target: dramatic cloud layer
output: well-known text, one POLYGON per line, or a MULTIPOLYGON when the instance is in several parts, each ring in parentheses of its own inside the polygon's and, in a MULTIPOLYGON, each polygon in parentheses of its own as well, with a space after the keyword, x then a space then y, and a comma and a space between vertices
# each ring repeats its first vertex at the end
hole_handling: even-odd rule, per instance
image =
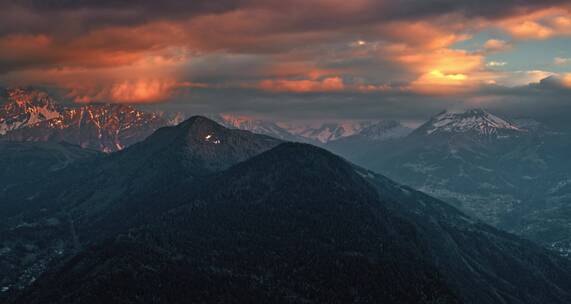
POLYGON ((190 111, 236 111, 264 115, 365 117, 369 115, 414 119, 446 107, 457 106, 484 106, 504 109, 507 104, 515 111, 541 106, 541 99, 562 100, 569 96, 571 58, 571 6, 567 0, 440 0, 436 1, 416 0, 288 0, 185 1, 115 0, 0 0, 0 84, 7 86, 41 85, 61 89, 68 99, 78 102, 162 103, 162 107, 186 108, 190 111), (525 108, 512 100, 526 95, 525 108))

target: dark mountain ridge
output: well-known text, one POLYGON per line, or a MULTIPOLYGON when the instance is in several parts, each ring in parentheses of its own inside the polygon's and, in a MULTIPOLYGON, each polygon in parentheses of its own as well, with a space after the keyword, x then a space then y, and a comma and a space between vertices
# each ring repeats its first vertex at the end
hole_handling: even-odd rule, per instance
POLYGON ((260 300, 280 303, 303 302, 328 303, 367 302, 407 303, 568 303, 571 299, 571 263, 528 242, 474 220, 442 202, 354 165, 322 149, 308 145, 286 143, 237 164, 204 180, 200 187, 179 206, 171 209, 157 220, 129 230, 112 240, 88 249, 67 263, 49 272, 20 297, 17 303, 96 303, 102 301, 123 302, 136 296, 143 302, 174 303, 187 301, 210 302, 244 302, 260 300))
MULTIPOLYGON (((176 206, 197 190, 201 181, 216 172, 273 147, 282 141, 240 130, 229 130, 204 117, 193 117, 177 126, 160 128, 153 136, 120 152, 72 164, 61 170, 51 172, 42 178, 42 182, 29 185, 20 184, 6 199, 11 205, 22 206, 17 213, 7 213, 4 208, 0 213, 4 220, 4 230, 0 232, 7 241, 4 245, 10 256, 22 251, 14 249, 23 244, 31 250, 21 249, 35 256, 30 264, 18 264, 18 256, 8 267, 13 271, 5 272, 0 281, 14 289, 26 286, 29 282, 20 280, 23 272, 32 272, 36 277, 50 260, 65 257, 88 245, 120 232, 127 228, 155 217, 162 212, 176 206)), ((12 143, 19 145, 31 145, 35 143, 12 143)))
POLYGON ((61 297, 85 303, 95 303, 108 298, 120 303, 129 293, 140 294, 142 302, 154 298, 157 302, 182 303, 186 301, 238 303, 265 301, 277 303, 308 302, 330 303, 385 301, 389 303, 456 303, 457 299, 434 270, 414 250, 414 240, 403 239, 401 230, 408 232, 407 224, 391 218, 376 200, 377 194, 346 162, 337 162, 337 157, 317 148, 292 144, 284 144, 215 176, 185 205, 167 212, 159 221, 134 230, 110 243, 87 252, 54 274, 45 286, 39 281, 36 291, 20 299, 23 303, 46 302, 61 297), (127 256, 138 255, 145 254, 138 262, 158 271, 152 276, 145 274, 132 276, 133 271, 140 273, 140 266, 134 263, 124 264, 127 256), (93 283, 65 286, 73 282, 67 278, 83 278, 85 270, 93 283), (119 294, 109 287, 120 284, 128 290, 127 294, 119 294), (172 269, 175 273, 165 277, 167 269, 172 269), (117 274, 110 269, 120 269, 117 274))

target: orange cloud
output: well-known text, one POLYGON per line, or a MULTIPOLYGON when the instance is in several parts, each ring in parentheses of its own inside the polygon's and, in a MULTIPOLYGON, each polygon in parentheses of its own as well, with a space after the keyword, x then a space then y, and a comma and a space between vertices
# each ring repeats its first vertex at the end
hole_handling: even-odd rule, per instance
POLYGON ((413 72, 416 76, 407 87, 408 89, 421 94, 436 95, 446 95, 464 93, 477 89, 481 85, 492 82, 496 75, 493 71, 487 71, 485 65, 485 57, 480 53, 473 53, 463 50, 459 50, 444 48, 420 53, 405 49, 393 55, 396 61, 401 63, 405 67, 413 72))
POLYGON ((408 52, 401 54, 396 54, 396 60, 411 69, 421 73, 431 72, 436 70, 446 74, 459 74, 473 71, 478 69, 483 66, 484 59, 482 55, 468 52, 463 50, 444 49, 440 49, 432 52, 420 53, 408 52))
MULTIPOLYGON (((122 103, 133 103, 154 102, 163 100, 169 96, 170 90, 174 87, 175 83, 171 81, 163 81, 155 79, 153 80, 139 80, 134 82, 126 81, 112 85, 107 91, 100 92, 97 96, 101 99, 105 99, 122 103)), ((90 97, 88 96, 80 97, 82 96, 76 96, 76 101, 86 101, 91 102, 90 97)))
POLYGON ((187 34, 182 29, 180 24, 164 22, 158 22, 134 27, 112 27, 95 30, 80 36, 67 38, 57 38, 44 34, 33 35, 25 34, 13 34, 5 36, 0 36, 0 67, 7 66, 8 70, 19 69, 25 69, 31 67, 40 69, 69 67, 96 68, 125 66, 135 64, 150 57, 156 58, 160 57, 164 60, 180 60, 187 56, 185 38, 187 34))
POLYGON ((327 69, 315 67, 315 63, 306 61, 297 61, 300 59, 290 56, 285 55, 275 57, 276 62, 270 62, 266 68, 260 71, 264 76, 268 76, 274 78, 293 78, 298 77, 303 78, 307 78, 311 80, 316 80, 320 78, 326 77, 329 75, 334 75, 342 73, 342 69, 327 69))
POLYGON ((425 94, 443 95, 463 92, 469 90, 471 87, 468 82, 469 78, 466 74, 446 74, 438 70, 434 70, 420 76, 417 80, 413 81, 410 86, 413 91, 425 94))
POLYGON ((43 48, 47 46, 51 43, 51 39, 46 35, 40 34, 38 35, 10 35, 5 37, 1 40, 2 46, 4 51, 30 51, 37 48, 43 48))
POLYGON ((463 33, 465 25, 454 20, 451 24, 442 25, 436 24, 426 21, 418 21, 414 22, 408 21, 396 21, 380 25, 376 28, 376 32, 386 39, 388 39, 394 44, 401 44, 410 47, 419 48, 425 50, 433 50, 446 48, 458 42, 466 40, 470 38, 469 34, 463 33))
POLYGON ((392 89, 389 85, 384 84, 376 85, 368 84, 370 85, 360 85, 356 88, 360 91, 365 92, 384 92, 388 91, 392 89))
POLYGON ((205 84, 189 82, 178 82, 174 80, 154 79, 141 79, 133 81, 126 81, 104 85, 104 86, 92 84, 78 83, 70 83, 62 84, 62 86, 67 86, 70 90, 68 96, 78 103, 106 102, 117 103, 154 103, 168 100, 175 92, 178 88, 204 88, 209 87, 205 84))
POLYGON ((567 73, 562 76, 562 85, 567 88, 571 88, 571 73, 567 73))
POLYGON ((260 82, 259 86, 262 90, 278 92, 292 92, 297 93, 341 91, 345 88, 343 81, 340 77, 330 77, 322 80, 264 80, 260 82))
POLYGON ((499 52, 508 50, 512 48, 511 44, 503 40, 495 39, 488 39, 484 44, 484 50, 488 51, 489 52, 499 52))
POLYGON ((418 78, 411 82, 410 89, 417 92, 425 94, 454 94, 473 89, 477 82, 481 80, 484 63, 484 59, 482 55, 469 53, 461 50, 442 49, 432 52, 417 54, 405 54, 397 57, 398 60, 417 73, 418 78))
POLYGON ((551 8, 549 9, 541 10, 534 12, 515 16, 499 21, 498 25, 507 32, 517 39, 535 39, 542 40, 558 36, 566 36, 571 35, 571 11, 561 8, 551 8))
MULTIPOLYGON (((256 1, 206 13, 199 11, 188 16, 176 14, 176 18, 153 18, 163 6, 147 7, 149 15, 139 16, 137 10, 122 11, 101 23, 77 16, 77 24, 70 22, 70 29, 59 26, 44 30, 13 30, 0 38, 0 79, 5 83, 56 85, 70 90, 70 96, 80 102, 104 101, 121 102, 153 102, 165 100, 180 87, 204 87, 192 81, 202 77, 214 87, 250 87, 273 92, 289 92, 386 91, 396 87, 393 83, 404 83, 401 87, 425 94, 455 94, 471 90, 483 83, 508 81, 509 76, 486 68, 485 56, 491 52, 503 51, 512 47, 511 43, 495 39, 488 40, 480 51, 475 52, 453 49, 456 43, 466 40, 483 29, 500 28, 517 39, 545 39, 562 35, 571 35, 571 16, 568 10, 550 5, 516 5, 497 2, 497 7, 508 8, 497 13, 478 9, 461 1, 451 2, 449 6, 433 6, 434 12, 417 11, 414 5, 404 7, 396 1, 359 0, 355 1, 328 0, 310 1, 256 1), (209 61, 233 56, 247 56, 252 61, 231 66, 209 61), (195 73, 192 64, 197 60, 202 64, 195 73), (466 8, 474 8, 473 15, 466 13, 466 8), (416 13, 406 14, 410 9, 416 13)), ((24 24, 32 21, 34 15, 18 15, 24 24)), ((500 66, 502 62, 489 62, 489 67, 500 66)), ((13 14, 0 12, 7 19, 13 14)), ((110 13, 102 7, 100 14, 110 13)))
POLYGON ((554 30, 535 21, 523 21, 525 22, 518 23, 511 25, 506 28, 508 32, 517 38, 524 39, 545 39, 550 37, 554 34, 554 30))
POLYGON ((28 69, 12 71, 0 76, 0 80, 11 85, 26 85, 32 83, 59 87, 69 91, 68 97, 72 98, 74 101, 83 103, 92 102, 146 103, 165 101, 177 89, 184 87, 197 87, 201 85, 186 81, 182 81, 180 74, 180 65, 178 61, 158 56, 140 54, 142 59, 126 65, 94 67, 90 68, 82 67, 72 67, 37 69, 28 69))

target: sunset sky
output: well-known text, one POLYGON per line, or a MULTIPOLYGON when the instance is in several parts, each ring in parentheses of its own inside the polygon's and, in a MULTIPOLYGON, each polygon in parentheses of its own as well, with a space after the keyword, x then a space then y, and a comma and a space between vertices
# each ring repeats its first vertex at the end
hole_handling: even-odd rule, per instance
POLYGON ((571 1, 549 0, 282 0, 195 1, 106 0, 0 0, 0 86, 42 86, 58 92, 64 99, 78 103, 105 102, 154 104, 153 107, 198 112, 234 112, 263 117, 302 119, 346 118, 357 119, 374 118, 421 119, 445 108, 483 107, 517 116, 533 115, 551 121, 566 121, 565 113, 571 113, 571 1))

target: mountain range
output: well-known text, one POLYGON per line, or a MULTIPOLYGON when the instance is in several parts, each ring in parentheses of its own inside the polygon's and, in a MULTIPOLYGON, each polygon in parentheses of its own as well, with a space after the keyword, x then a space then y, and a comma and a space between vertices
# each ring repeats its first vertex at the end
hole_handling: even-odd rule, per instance
MULTIPOLYGON (((415 187, 453 204, 465 212, 490 224, 533 240, 564 255, 569 255, 571 251, 571 224, 567 216, 571 211, 569 201, 571 178, 567 173, 569 164, 565 155, 571 140, 567 133, 553 130, 532 119, 510 119, 501 117, 482 109, 472 109, 465 111, 446 111, 439 113, 417 128, 413 130, 395 121, 343 121, 312 124, 276 122, 228 114, 209 115, 210 118, 228 128, 247 130, 286 141, 311 143, 335 152, 362 166, 381 172, 400 182, 415 187)), ((56 102, 47 93, 37 90, 11 89, 4 94, 5 99, 0 106, 0 140, 9 141, 62 142, 108 153, 121 150, 143 140, 158 128, 179 123, 188 115, 180 113, 144 112, 130 106, 109 104, 97 104, 78 106, 65 106, 56 102)))
POLYGON ((461 112, 444 112, 438 114, 405 137, 374 144, 360 145, 354 142, 347 144, 340 142, 329 144, 327 148, 361 165, 384 174, 398 181, 447 201, 469 214, 495 226, 533 240, 568 256, 571 252, 571 206, 568 199, 571 194, 568 181, 571 164, 566 156, 571 144, 571 138, 566 132, 557 132, 530 120, 509 121, 480 108, 461 112))
POLYGON ((160 127, 167 125, 169 121, 157 114, 140 111, 131 106, 115 104, 97 104, 68 107, 59 104, 46 93, 38 90, 10 89, 6 93, 6 101, 0 104, 0 135, 3 140, 16 141, 45 141, 58 142, 63 141, 86 148, 109 152, 117 151, 142 140, 160 127))
POLYGON ((347 121, 316 123, 306 123, 276 122, 226 114, 212 115, 209 117, 226 127, 241 129, 251 131, 255 133, 268 135, 277 138, 288 141, 309 143, 317 145, 322 145, 344 139, 357 139, 379 141, 403 137, 410 133, 412 130, 396 121, 390 120, 364 121, 347 121))
MULTIPOLYGON (((178 124, 189 116, 183 113, 153 112, 141 111, 132 106, 117 104, 92 104, 80 106, 65 106, 57 102, 42 90, 17 88, 5 90, 5 100, 0 102, 0 140, 19 141, 38 141, 65 142, 108 153, 121 150, 144 139, 160 127, 178 124)), ((226 127, 246 130, 288 141, 305 142, 320 145, 337 140, 356 137, 379 141, 404 136, 412 130, 395 121, 344 121, 315 124, 295 123, 283 123, 230 114, 212 114, 207 116, 226 127)))
POLYGON ((564 257, 571 251, 568 162, 566 157, 570 142, 567 133, 552 130, 531 119, 510 120, 481 109, 440 113, 413 131, 394 121, 356 122, 304 127, 228 115, 195 116, 172 126, 182 115, 144 112, 122 105, 61 106, 39 91, 10 90, 0 112, 4 140, 0 141, 1 165, 5 169, 0 175, 0 300, 18 303, 126 303, 135 297, 141 302, 169 303, 188 302, 265 302, 366 303, 568 303, 571 299, 571 262, 564 257), (551 251, 501 230, 506 230, 539 243, 551 251))
MULTIPOLYGON (((145 140, 119 152, 86 156, 76 154, 67 165, 58 167, 20 199, 23 192, 15 191, 9 201, 26 204, 26 208, 2 216, 2 284, 9 289, 4 293, 15 303, 123 303, 131 301, 160 303, 209 302, 241 303, 253 301, 335 303, 357 302, 418 303, 566 303, 571 300, 571 262, 529 242, 495 229, 460 212, 443 202, 355 165, 323 149, 308 144, 288 143, 267 136, 226 128, 198 115, 174 127, 160 128, 145 140)), ((78 150, 75 146, 53 144, 54 154, 78 150)), ((9 145, 33 145, 38 143, 5 143, 9 145)))

